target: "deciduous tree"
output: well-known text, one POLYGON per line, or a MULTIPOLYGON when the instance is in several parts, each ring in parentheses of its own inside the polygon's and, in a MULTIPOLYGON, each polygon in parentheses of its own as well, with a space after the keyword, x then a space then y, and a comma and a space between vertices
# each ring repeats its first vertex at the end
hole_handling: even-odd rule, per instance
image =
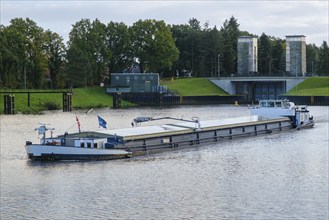
POLYGON ((128 67, 133 63, 131 40, 130 34, 129 32, 129 28, 126 24, 113 22, 112 21, 107 24, 106 29, 106 46, 107 50, 111 52, 112 55, 109 62, 108 68, 110 73, 121 72, 128 67))
POLYGON ((106 74, 106 70, 111 56, 111 52, 106 48, 106 26, 97 19, 92 22, 88 19, 83 19, 78 22, 74 24, 70 33, 70 38, 68 46, 67 62, 68 61, 66 70, 70 79, 71 79, 74 86, 79 85, 83 82, 84 86, 97 84, 101 82, 104 74, 106 74), (82 66, 83 72, 79 71, 82 66), (81 67, 75 66, 80 65, 81 67))
POLYGON ((1 69, 2 69, 1 78, 5 87, 14 88, 40 88, 42 85, 42 81, 47 70, 47 60, 46 53, 44 49, 44 32, 42 28, 38 26, 35 22, 28 18, 24 19, 20 18, 15 18, 10 21, 10 25, 7 27, 1 26, 1 69))
POLYGON ((164 68, 170 68, 173 62, 178 59, 179 53, 177 48, 169 26, 163 21, 158 21, 148 19, 150 20, 140 20, 133 24, 130 30, 134 56, 139 61, 140 65, 141 71, 153 72, 157 72, 164 68))
POLYGON ((66 49, 64 44, 63 42, 63 38, 61 37, 56 33, 52 32, 48 29, 45 33, 45 47, 48 63, 48 67, 49 75, 51 82, 51 88, 63 87, 65 84, 65 80, 64 65, 66 49))

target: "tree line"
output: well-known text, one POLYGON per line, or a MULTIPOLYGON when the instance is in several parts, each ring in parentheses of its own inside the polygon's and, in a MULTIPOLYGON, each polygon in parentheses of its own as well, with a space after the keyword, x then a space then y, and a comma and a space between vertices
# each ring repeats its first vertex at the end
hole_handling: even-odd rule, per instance
MULTIPOLYGON (((62 88, 71 86, 78 87, 97 85, 101 82, 107 82, 111 73, 120 72, 138 62, 141 72, 158 72, 163 77, 172 77, 181 72, 188 72, 197 77, 213 77, 217 75, 219 68, 222 76, 237 73, 237 42, 239 36, 253 36, 246 31, 240 31, 237 19, 233 17, 227 19, 219 29, 216 27, 210 28, 208 22, 202 25, 196 18, 189 19, 188 24, 178 25, 169 25, 164 22, 152 19, 140 20, 129 26, 121 22, 111 22, 104 24, 98 20, 82 19, 74 24, 69 34, 69 41, 65 44, 61 36, 54 32, 39 27, 36 22, 28 18, 16 18, 11 20, 8 26, 0 25, 0 87, 5 88, 33 89, 44 88, 62 88)), ((285 72, 285 40, 264 34, 258 38, 258 52, 259 74, 268 75, 270 62, 272 73, 285 72)), ((313 44, 307 44, 307 73, 321 74, 329 74, 329 51, 327 43, 324 41, 320 48, 313 44)))

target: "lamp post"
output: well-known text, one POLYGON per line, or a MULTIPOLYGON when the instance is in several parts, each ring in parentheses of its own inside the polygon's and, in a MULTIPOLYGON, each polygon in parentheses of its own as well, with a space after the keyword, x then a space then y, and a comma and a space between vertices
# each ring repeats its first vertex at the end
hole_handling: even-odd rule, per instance
POLYGON ((295 67, 296 77, 297 79, 297 56, 298 54, 296 52, 295 57, 295 67))
POLYGON ((25 61, 23 67, 24 65, 24 88, 26 91, 26 80, 27 82, 26 77, 26 63, 25 61))
POLYGON ((277 58, 273 58, 270 60, 269 67, 269 74, 271 77, 271 64, 273 60, 277 60, 277 58))
POLYGON ((26 43, 24 46, 24 54, 23 65, 24 81, 24 88, 26 91, 27 83, 27 77, 26 73, 27 65, 29 61, 29 55, 28 51, 29 47, 29 44, 26 43))
POLYGON ((296 96, 298 93, 298 88, 297 75, 297 55, 298 55, 296 52, 295 57, 295 61, 296 75, 296 96))
POLYGON ((218 80, 220 77, 220 54, 218 54, 218 80))

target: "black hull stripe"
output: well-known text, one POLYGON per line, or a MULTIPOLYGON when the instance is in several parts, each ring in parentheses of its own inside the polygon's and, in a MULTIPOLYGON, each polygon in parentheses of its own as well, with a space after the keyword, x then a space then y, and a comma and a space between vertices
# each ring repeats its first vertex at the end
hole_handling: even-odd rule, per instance
POLYGON ((128 158, 128 156, 126 155, 95 155, 85 154, 79 155, 61 154, 43 154, 40 156, 36 156, 30 155, 30 159, 41 160, 108 160, 124 158, 128 158))

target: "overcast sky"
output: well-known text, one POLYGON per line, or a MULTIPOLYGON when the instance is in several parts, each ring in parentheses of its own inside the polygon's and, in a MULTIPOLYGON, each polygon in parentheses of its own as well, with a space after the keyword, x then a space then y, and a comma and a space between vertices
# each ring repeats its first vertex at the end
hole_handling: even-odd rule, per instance
POLYGON ((102 22, 106 24, 110 21, 121 22, 131 25, 140 19, 150 19, 163 20, 168 24, 186 24, 190 18, 195 18, 199 20, 202 26, 206 21, 212 26, 221 27, 224 21, 233 15, 238 21, 241 30, 250 32, 259 36, 263 33, 284 39, 286 35, 305 35, 307 44, 314 43, 319 47, 324 40, 328 42, 329 11, 328 0, 315 1, 313 0, 302 0, 294 1, 288 0, 282 1, 274 0, 266 1, 256 0, 252 1, 248 0, 232 1, 219 0, 215 1, 190 1, 186 0, 168 1, 116 1, 112 0, 92 1, 23 1, 0 0, 1 12, 1 24, 8 26, 11 19, 19 17, 32 19, 41 27, 59 33, 66 42, 72 25, 83 18, 88 18, 92 20, 97 18, 102 22))

